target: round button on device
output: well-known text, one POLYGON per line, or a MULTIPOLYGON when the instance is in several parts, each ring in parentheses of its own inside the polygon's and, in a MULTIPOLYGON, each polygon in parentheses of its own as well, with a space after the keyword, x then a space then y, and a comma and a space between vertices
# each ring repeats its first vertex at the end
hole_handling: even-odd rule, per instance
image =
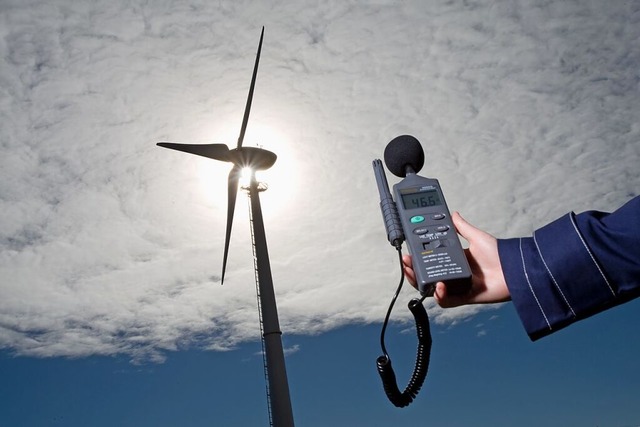
POLYGON ((441 220, 445 218, 445 214, 443 213, 436 213, 431 215, 431 219, 436 220, 441 220))
POLYGON ((413 233, 417 235, 421 235, 426 234, 428 233, 428 229, 425 227, 421 227, 413 230, 413 233))
POLYGON ((426 219, 422 216, 418 215, 416 216, 414 216, 410 218, 411 223, 415 223, 414 224, 423 222, 426 219))

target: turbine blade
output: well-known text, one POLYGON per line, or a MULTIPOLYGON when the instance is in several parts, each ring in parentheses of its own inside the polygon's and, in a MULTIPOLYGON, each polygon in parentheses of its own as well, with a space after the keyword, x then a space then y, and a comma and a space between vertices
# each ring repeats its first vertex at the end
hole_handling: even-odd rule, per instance
POLYGON ((223 285, 224 280, 228 255, 231 232, 232 227, 239 181, 241 174, 241 167, 235 164, 230 172, 228 180, 228 205, 227 222, 225 240, 221 281, 223 285))
POLYGON ((237 148, 241 148, 243 142, 248 121, 251 107, 256 78, 259 62, 264 32, 264 25, 262 29, 258 48, 249 92, 244 114, 242 125, 240 133, 238 140, 237 148))
POLYGON ((158 146, 184 152, 222 161, 229 161, 229 148, 224 144, 188 144, 164 142, 158 142, 158 146))

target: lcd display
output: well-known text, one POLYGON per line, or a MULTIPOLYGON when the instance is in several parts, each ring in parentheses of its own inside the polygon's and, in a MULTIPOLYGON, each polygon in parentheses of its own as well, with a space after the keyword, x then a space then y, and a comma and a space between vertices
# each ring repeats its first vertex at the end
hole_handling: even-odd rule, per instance
POLYGON ((402 199, 405 210, 414 209, 443 205, 437 190, 430 190, 421 192, 406 194, 402 195, 402 199))

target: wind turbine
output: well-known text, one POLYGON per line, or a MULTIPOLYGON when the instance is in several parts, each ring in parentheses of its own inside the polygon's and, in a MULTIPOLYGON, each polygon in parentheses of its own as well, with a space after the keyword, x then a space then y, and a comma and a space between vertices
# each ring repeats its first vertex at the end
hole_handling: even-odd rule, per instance
POLYGON ((255 171, 268 169, 275 163, 277 156, 272 152, 259 148, 242 146, 249 117, 264 34, 264 26, 261 34, 243 120, 236 148, 230 150, 226 144, 188 144, 161 142, 156 145, 163 147, 226 162, 231 162, 233 166, 228 179, 228 203, 227 220, 221 282, 224 282, 230 240, 239 181, 243 169, 248 168, 252 171, 248 188, 250 203, 250 220, 252 233, 259 306, 261 314, 261 325, 267 383, 267 395, 270 423, 274 427, 289 427, 294 425, 282 343, 268 252, 263 219, 259 196, 259 192, 264 190, 255 177, 255 171))

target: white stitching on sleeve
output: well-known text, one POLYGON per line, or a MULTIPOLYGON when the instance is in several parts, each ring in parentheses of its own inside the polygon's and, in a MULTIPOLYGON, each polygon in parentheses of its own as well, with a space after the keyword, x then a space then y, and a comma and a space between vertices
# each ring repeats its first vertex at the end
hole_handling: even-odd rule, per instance
POLYGON ((533 238, 536 248, 541 259, 547 271, 551 277, 555 285, 563 299, 571 311, 574 317, 576 317, 576 314, 557 282, 554 276, 550 270, 540 250, 536 237, 534 232, 533 238))
POLYGON ((594 257, 578 229, 573 215, 569 214, 571 221, 575 231, 587 252, 596 266, 602 277, 607 286, 613 295, 616 296, 616 294, 594 257))
POLYGON ((548 319, 535 293, 532 286, 527 273, 526 268, 525 261, 523 253, 522 244, 522 238, 519 239, 519 246, 523 269, 526 280, 530 290, 549 328, 550 331, 552 328, 548 319))

